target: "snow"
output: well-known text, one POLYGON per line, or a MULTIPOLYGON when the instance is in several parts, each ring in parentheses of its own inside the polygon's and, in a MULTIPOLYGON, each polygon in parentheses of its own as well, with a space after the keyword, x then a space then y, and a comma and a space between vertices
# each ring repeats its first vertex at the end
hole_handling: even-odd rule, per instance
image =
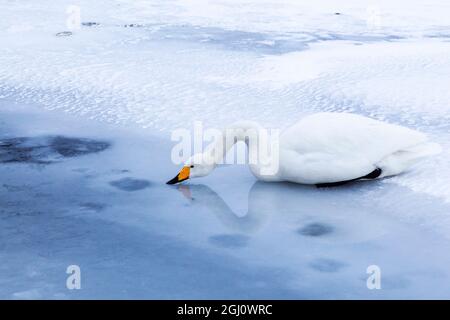
POLYGON ((53 1, 45 0, 37 2, 4 1, 0 3, 0 138, 32 137, 29 143, 43 143, 42 136, 53 135, 110 141, 111 145, 105 151, 65 159, 51 153, 44 155, 56 163, 44 165, 30 163, 0 164, 1 233, 0 270, 0 297, 5 298, 372 298, 448 298, 449 276, 447 269, 450 223, 450 168, 450 92, 448 88, 450 69, 450 3, 443 1, 346 1, 342 4, 327 0, 313 1, 196 0, 184 1, 53 1), (410 172, 390 179, 333 190, 317 190, 300 186, 256 183, 244 166, 227 166, 181 190, 163 184, 179 169, 170 163, 170 131, 179 127, 191 129, 194 120, 203 120, 206 127, 222 126, 239 118, 252 120, 281 129, 306 115, 321 111, 347 111, 421 130, 443 146, 443 154, 420 163, 410 172), (71 292, 65 288, 65 267, 76 262, 86 271, 83 290, 71 292), (68 36, 55 36, 67 30, 67 6, 80 6, 82 22, 95 22, 99 25, 83 26, 68 36), (383 290, 370 290, 365 287, 366 269, 369 264, 379 264, 383 273, 383 290), (190 193, 197 201, 188 200, 190 193))

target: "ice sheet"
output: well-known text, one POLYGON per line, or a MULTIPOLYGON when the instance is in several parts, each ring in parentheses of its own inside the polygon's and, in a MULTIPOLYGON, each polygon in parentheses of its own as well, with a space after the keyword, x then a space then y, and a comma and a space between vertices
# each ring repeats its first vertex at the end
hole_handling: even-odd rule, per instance
POLYGON ((115 126, 100 125, 95 121, 83 121, 54 113, 44 113, 30 106, 19 106, 9 102, 1 107, 13 111, 0 113, 5 123, 1 127, 2 136, 28 138, 26 152, 33 156, 14 163, 0 162, 1 185, 0 190, 1 213, 0 254, 0 297, 11 299, 148 298, 326 298, 448 298, 449 272, 449 206, 432 198, 399 186, 378 182, 357 183, 343 188, 321 189, 291 184, 256 182, 245 166, 221 167, 209 177, 176 187, 163 184, 178 168, 166 160, 171 149, 168 141, 150 137, 143 132, 115 126), (382 290, 368 290, 366 268, 374 263, 382 269, 382 290), (81 267, 81 290, 66 289, 66 267, 74 264, 81 267), (61 150, 61 140, 65 149, 50 164, 35 161, 61 150), (33 153, 32 147, 50 145, 46 152, 33 153), (108 148, 80 148, 95 143, 108 148), (43 137, 60 137, 57 143, 43 137), (81 154, 75 150, 90 150, 81 154))
POLYGON ((293 298, 448 298, 448 236, 450 229, 449 147, 450 95, 448 88, 450 69, 449 3, 445 1, 377 1, 348 1, 343 5, 330 1, 189 1, 78 1, 84 26, 67 36, 55 36, 66 30, 67 8, 73 1, 45 1, 35 2, 0 2, 0 92, 1 102, 0 134, 12 147, 0 157, 1 238, 1 261, 0 296, 7 298, 293 298), (300 186, 257 183, 244 167, 224 167, 186 189, 169 188, 163 184, 178 169, 170 163, 170 130, 180 127, 190 129, 194 120, 202 120, 206 126, 221 127, 238 119, 254 120, 281 129, 304 115, 319 111, 349 111, 422 130, 445 149, 440 156, 426 160, 405 175, 369 184, 357 184, 344 189, 320 191, 300 186), (78 262, 86 272, 85 289, 73 292, 65 289, 66 266, 78 262), (90 139, 111 143, 104 151, 67 158, 56 150, 62 146, 55 137, 74 153, 90 139), (380 263, 385 281, 382 291, 367 291, 365 267, 380 263), (45 148, 28 148, 37 144, 45 148))

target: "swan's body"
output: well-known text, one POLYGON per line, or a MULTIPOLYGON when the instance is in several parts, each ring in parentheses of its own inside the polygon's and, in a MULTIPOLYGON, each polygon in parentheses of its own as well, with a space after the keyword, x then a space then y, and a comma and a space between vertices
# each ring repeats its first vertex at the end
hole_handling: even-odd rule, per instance
MULTIPOLYGON (((259 164, 251 164, 250 169, 257 178, 264 181, 286 181, 305 184, 325 185, 350 181, 365 178, 378 178, 400 174, 423 158, 440 152, 440 145, 429 142, 425 134, 408 128, 379 121, 350 113, 317 113, 304 118, 282 132, 279 138, 278 169, 274 174, 262 175, 259 164)), ((194 165, 188 178, 194 176, 202 176, 207 174, 215 167, 203 164, 200 156, 194 156, 187 162, 187 167, 194 165)), ((242 129, 244 133, 248 130, 261 130, 260 126, 253 122, 244 121, 236 123, 229 128, 242 129)), ((225 147, 223 154, 215 155, 215 163, 233 146, 228 143, 225 147)), ((236 140, 246 140, 244 134, 236 140)), ((202 156, 208 156, 208 149, 202 156)), ((247 143, 250 149, 253 147, 247 143)))

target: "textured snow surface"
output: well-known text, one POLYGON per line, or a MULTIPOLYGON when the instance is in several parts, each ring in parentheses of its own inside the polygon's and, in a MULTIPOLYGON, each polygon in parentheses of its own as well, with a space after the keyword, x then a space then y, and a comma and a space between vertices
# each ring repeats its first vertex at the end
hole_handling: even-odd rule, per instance
POLYGON ((159 130, 167 137, 169 130, 178 127, 191 128, 193 120, 204 120, 206 126, 223 126, 238 119, 249 119, 282 129, 305 114, 320 111, 350 111, 423 130, 444 146, 444 156, 427 161, 413 173, 397 179, 398 184, 450 200, 450 193, 445 181, 450 180, 448 138, 450 118, 450 92, 448 88, 450 69, 450 35, 448 17, 450 6, 446 1, 394 3, 381 1, 376 7, 379 24, 367 25, 372 3, 352 1, 341 8, 331 1, 305 2, 291 1, 281 5, 277 2, 225 1, 211 3, 207 1, 143 1, 79 2, 82 22, 99 24, 74 30, 72 36, 56 37, 56 33, 66 31, 66 8, 70 3, 63 1, 45 1, 37 3, 2 2, 0 65, 0 95, 77 114, 86 118, 159 130))
MULTIPOLYGON (((31 2, 2 0, 0 4, 0 95, 3 107, 29 105, 52 111, 55 117, 63 112, 71 113, 80 122, 91 120, 101 128, 106 123, 117 129, 124 127, 155 139, 147 144, 156 154, 159 172, 152 177, 145 154, 138 160, 115 151, 120 165, 129 160, 141 174, 134 181, 118 173, 98 186, 101 191, 104 185, 128 195, 143 192, 132 189, 157 190, 153 196, 172 199, 160 185, 178 169, 170 166, 170 132, 179 127, 191 129, 194 120, 203 120, 206 127, 221 127, 238 119, 256 120, 265 125, 282 129, 305 115, 321 111, 353 112, 423 131, 444 148, 441 155, 426 160, 404 175, 378 182, 372 187, 357 187, 329 193, 301 189, 304 218, 296 216, 295 193, 284 199, 285 187, 253 185, 253 179, 244 168, 222 168, 218 174, 223 185, 209 177, 200 182, 220 190, 213 192, 202 187, 196 191, 200 196, 224 198, 233 211, 244 214, 254 191, 278 198, 267 202, 289 204, 287 218, 274 221, 258 239, 260 255, 248 249, 253 238, 237 230, 247 224, 224 218, 228 209, 219 210, 218 217, 234 228, 206 236, 209 245, 238 256, 250 253, 251 261, 262 261, 264 266, 278 262, 271 270, 275 282, 267 284, 256 282, 251 285, 268 286, 264 294, 256 295, 250 285, 247 297, 323 297, 368 296, 367 289, 356 290, 361 283, 342 289, 340 281, 350 279, 356 270, 363 270, 358 281, 365 278, 364 269, 372 260, 374 251, 367 252, 367 259, 356 258, 355 248, 380 250, 380 258, 391 266, 398 290, 381 293, 382 297, 448 296, 448 279, 445 271, 429 271, 447 263, 447 240, 450 229, 450 167, 450 3, 444 0, 420 1, 324 1, 225 0, 153 1, 48 1, 31 2), (304 269, 291 261, 308 257, 302 265, 316 266, 316 270, 348 270, 348 277, 329 277, 331 291, 312 290, 327 272, 300 277, 301 270, 292 271, 298 276, 288 280, 278 276, 288 267, 304 269), (322 258, 310 252, 296 259, 302 249, 315 248, 313 243, 299 244, 283 237, 293 227, 292 237, 329 230, 327 222, 340 218, 342 223, 330 229, 343 231, 327 235, 316 250, 325 250, 322 258), (66 30, 67 7, 74 4, 80 7, 83 26, 68 36, 55 36, 66 30), (358 204, 374 214, 360 219, 374 222, 374 228, 346 224, 346 219, 353 220, 358 204), (292 243, 292 250, 281 251, 278 256, 262 257, 269 244, 292 243), (341 235, 344 249, 328 253, 325 243, 339 243, 341 235), (284 283, 305 284, 303 292, 285 290, 284 283), (427 248, 414 259, 404 256, 425 243, 427 248), (417 238, 421 227, 427 230, 426 240, 417 238), (350 261, 359 261, 360 267, 345 267, 350 261), (366 236, 381 240, 374 242, 356 239, 366 236), (327 256, 347 255, 343 262, 327 256), (421 276, 402 276, 404 270, 421 276), (354 209, 345 207, 356 198, 354 209), (320 212, 324 214, 320 218, 308 220, 320 212), (434 255, 434 245, 441 246, 434 255), (334 211, 335 203, 343 207, 334 211), (155 140, 161 149, 154 148, 155 140), (388 218, 375 218, 379 214, 388 218)), ((18 245, 8 243, 6 272, 14 272, 14 266, 22 265, 23 256, 42 257, 42 268, 26 270, 31 278, 40 279, 36 272, 45 273, 54 250, 63 252, 68 244, 67 238, 59 244, 48 238, 55 247, 42 254, 39 244, 39 216, 34 215, 20 237, 13 237, 20 220, 8 220, 8 238, 18 245)), ((14 164, 4 164, 9 183, 1 181, 10 212, 18 212, 30 206, 21 199, 20 192, 39 192, 38 175, 28 191, 20 191, 19 176, 39 173, 9 172, 14 164), (17 200, 10 200, 15 191, 19 195, 17 200)), ((172 230, 171 236, 191 222, 193 238, 202 234, 195 226, 201 220, 175 219, 186 207, 181 201, 168 216, 164 204, 157 204, 156 215, 148 226, 168 219, 163 234, 172 230)), ((7 273, 12 280, 0 292, 4 297, 27 298, 50 297, 60 291, 40 286, 13 285, 19 278, 7 273)), ((23 129, 31 136, 39 136, 51 129, 54 137, 65 133, 67 125, 46 119, 33 129, 23 129)), ((49 146, 38 161, 56 161, 49 167, 62 169, 44 173, 55 177, 65 176, 60 155, 49 146)), ((27 148, 0 126, 17 153, 0 154, 0 160, 29 157, 27 148)), ((196 257, 203 241, 184 247, 185 233, 169 259, 184 250, 196 257)), ((53 218, 52 231, 64 233, 57 217, 63 210, 40 208, 53 218)), ((158 237, 150 239, 130 235, 123 242, 145 247, 147 241, 159 241, 158 237)), ((86 201, 83 208, 89 212, 104 212, 96 201, 86 201)), ((121 296, 156 296, 164 290, 151 292, 142 289, 121 296)), ((73 215, 73 209, 67 209, 75 223, 89 234, 96 232, 73 215)), ((214 297, 232 297, 243 288, 237 285, 228 292, 215 292, 214 297)), ((259 279, 251 266, 241 273, 240 279, 259 279)), ((126 215, 115 208, 117 226, 128 223, 126 215)), ((105 224, 103 231, 115 237, 121 228, 105 224)), ((143 254, 139 261, 144 269, 131 271, 142 276, 148 266, 143 254)), ((225 258, 222 281, 228 283, 229 261, 225 258)), ((137 255, 124 245, 121 259, 137 255)), ((102 135, 90 127, 87 133, 86 140, 102 135)), ((108 290, 103 287, 87 297, 104 296, 108 290)), ((207 265, 203 271, 219 267, 206 263, 217 256, 209 256, 203 260, 207 265)), ((77 197, 88 197, 83 191, 85 181, 76 180, 81 189, 77 197)), ((51 199, 65 199, 50 186, 51 199)), ((204 291, 197 291, 199 297, 206 297, 211 286, 205 284, 204 291)), ((194 292, 180 291, 183 297, 197 298, 194 292)), ((104 256, 96 275, 109 263, 104 256)), ((78 122, 71 137, 84 130, 78 122)), ((115 244, 104 241, 102 252, 115 244)), ((156 202, 142 202, 142 211, 156 202)), ((69 254, 55 267, 59 268, 68 261, 69 254)), ((148 140, 136 138, 135 146, 148 140)), ((85 175, 97 175, 98 167, 85 175)), ((259 278, 271 278, 262 270, 259 278)), ((155 287, 168 285, 163 279, 155 287)), ((24 114, 27 124, 34 120, 24 114)), ((96 256, 94 248, 86 257, 96 256)), ((2 122, 5 127, 13 116, 2 122)), ((197 269, 201 262, 192 262, 197 269)), ((10 128, 20 127, 20 121, 10 128)), ((104 204, 110 193, 99 204, 104 204)), ((35 166, 28 163, 19 166, 35 166)))

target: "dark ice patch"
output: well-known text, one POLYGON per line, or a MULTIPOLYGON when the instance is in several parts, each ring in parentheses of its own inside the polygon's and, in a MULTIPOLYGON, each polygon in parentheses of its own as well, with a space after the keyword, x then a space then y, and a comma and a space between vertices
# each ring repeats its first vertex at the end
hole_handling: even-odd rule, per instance
POLYGON ((58 37, 62 37, 71 36, 73 33, 70 31, 62 31, 64 32, 59 32, 54 35, 58 37))
POLYGON ((132 24, 127 24, 123 25, 123 27, 128 28, 141 28, 147 26, 143 24, 131 23, 132 24))
POLYGON ((19 137, 15 138, 1 139, 0 142, 0 163, 38 163, 43 164, 51 162, 50 157, 51 151, 46 140, 42 138, 34 138, 19 137))
POLYGON ((23 163, 48 164, 59 161, 63 157, 75 157, 102 151, 110 146, 108 142, 79 138, 71 138, 60 136, 54 137, 18 137, 14 138, 0 139, 0 163, 23 163))
POLYGON ((341 262, 331 259, 327 259, 323 258, 321 259, 317 259, 310 263, 309 266, 316 271, 329 273, 336 272, 338 271, 345 266, 345 264, 341 262))
POLYGON ((222 235, 216 235, 209 237, 209 242, 213 244, 214 245, 225 248, 239 248, 247 246, 249 239, 248 237, 244 235, 234 234, 224 234, 222 235))
POLYGON ((106 142, 80 138, 70 138, 61 136, 57 136, 52 139, 51 145, 57 153, 65 157, 75 157, 87 154, 100 152, 108 148, 110 144, 106 142))
POLYGON ((118 180, 112 181, 111 180, 110 185, 119 189, 123 191, 129 191, 129 192, 141 190, 146 188, 150 186, 150 182, 146 180, 137 179, 131 178, 127 177, 129 178, 125 178, 118 180))
POLYGON ((93 22, 82 22, 81 25, 84 26, 88 27, 99 26, 100 24, 101 23, 93 22))
POLYGON ((26 138, 20 137, 21 138, 17 138, 1 139, 0 142, 0 147, 12 147, 18 145, 22 143, 26 140, 26 138))
POLYGON ((325 235, 333 232, 333 227, 330 226, 325 224, 319 223, 311 223, 306 225, 297 231, 302 235, 316 237, 325 235))

